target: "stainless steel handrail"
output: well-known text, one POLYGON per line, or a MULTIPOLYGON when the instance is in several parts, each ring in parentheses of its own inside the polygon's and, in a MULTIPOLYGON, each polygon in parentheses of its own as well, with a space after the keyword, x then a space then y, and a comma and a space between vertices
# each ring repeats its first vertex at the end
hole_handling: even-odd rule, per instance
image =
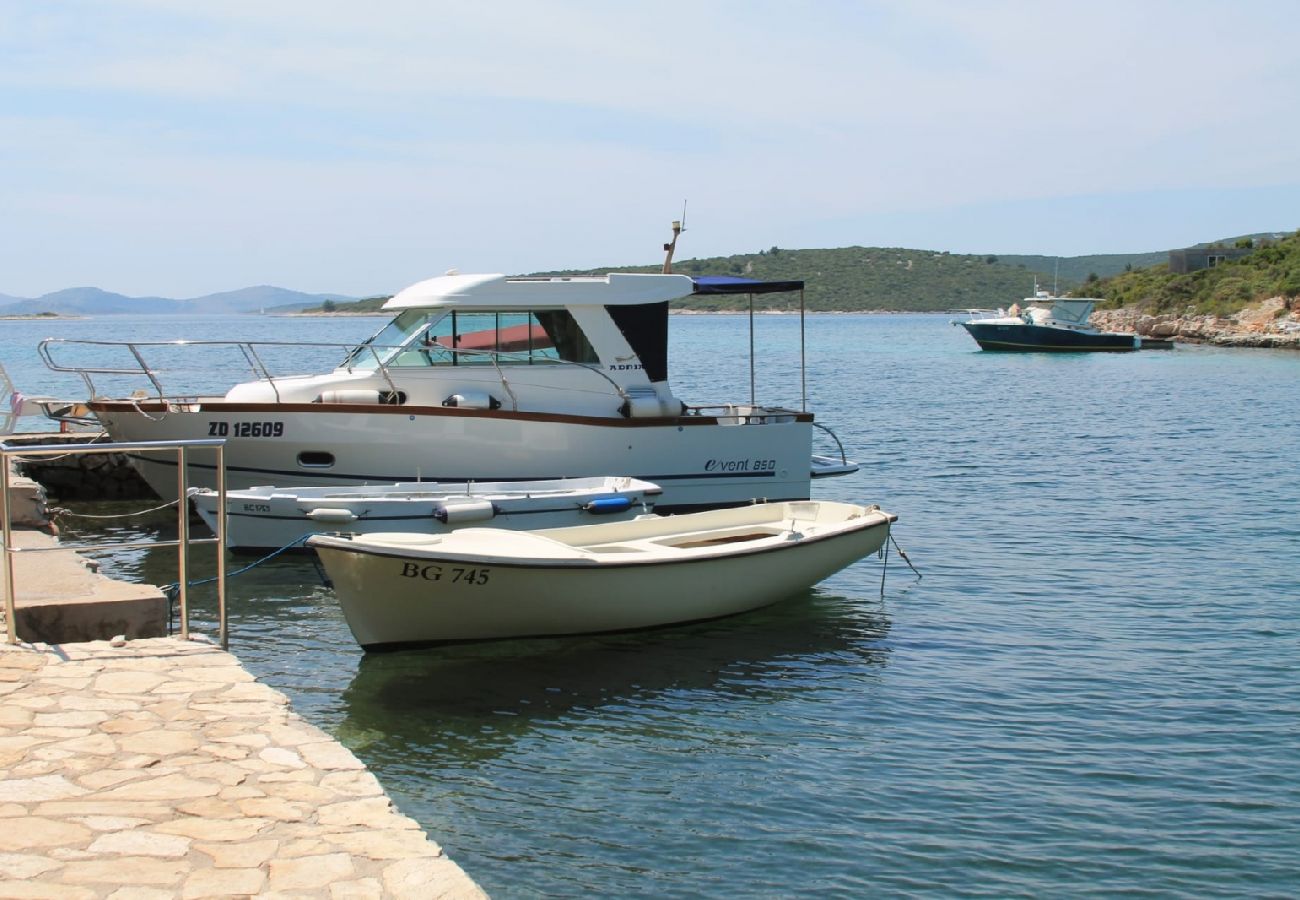
POLYGON ((141 546, 178 548, 178 597, 182 639, 189 640, 188 597, 188 551, 191 544, 217 544, 217 585, 219 641, 221 648, 228 649, 229 642, 226 591, 225 545, 226 477, 224 461, 224 439, 195 439, 189 440, 19 446, 0 441, 0 533, 3 537, 0 560, 3 564, 3 583, 5 587, 5 610, 8 644, 18 643, 14 565, 14 554, 58 550, 105 550, 141 546), (178 540, 99 544, 58 545, 54 547, 18 548, 13 546, 9 493, 9 461, 11 457, 56 456, 119 452, 176 452, 178 475, 178 540), (213 449, 216 455, 218 509, 216 537, 191 539, 189 533, 187 453, 193 449, 213 449))
POLYGON ((814 422, 814 427, 828 434, 834 441, 838 449, 842 464, 848 464, 847 456, 842 443, 836 434, 828 427, 820 423, 814 422))
MULTIPOLYGON (((275 393, 277 402, 282 402, 276 380, 294 376, 273 375, 257 351, 258 347, 330 348, 346 352, 344 363, 337 367, 351 372, 357 368, 358 350, 364 350, 375 360, 374 371, 383 378, 395 396, 399 389, 390 372, 391 367, 382 361, 379 351, 410 349, 410 344, 394 345, 357 344, 333 342, 263 341, 196 341, 190 340, 135 342, 51 338, 38 343, 38 352, 47 367, 52 371, 76 374, 86 383, 89 396, 94 399, 98 393, 90 376, 94 374, 145 377, 153 385, 159 401, 191 399, 192 395, 168 397, 158 378, 159 370, 149 367, 139 347, 234 347, 242 353, 252 376, 267 382, 275 393), (138 369, 98 366, 71 366, 61 364, 54 359, 50 347, 63 344, 126 348, 136 360, 138 369)), ((438 349, 454 356, 487 358, 496 370, 503 389, 518 406, 501 361, 521 357, 518 352, 458 348, 438 344, 438 349)), ((591 372, 610 385, 617 396, 624 401, 629 399, 624 388, 597 365, 549 358, 536 358, 534 364, 570 367, 591 372)))

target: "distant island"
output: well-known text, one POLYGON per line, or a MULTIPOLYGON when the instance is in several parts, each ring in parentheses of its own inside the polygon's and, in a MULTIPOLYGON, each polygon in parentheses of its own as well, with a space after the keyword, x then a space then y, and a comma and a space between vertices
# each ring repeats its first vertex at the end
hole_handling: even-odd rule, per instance
POLYGON ((309 294, 272 286, 256 286, 233 291, 217 293, 189 299, 178 299, 155 297, 130 297, 93 287, 71 288, 28 299, 0 295, 0 317, 47 315, 156 315, 253 313, 299 309, 316 306, 326 301, 335 302, 357 299, 339 294, 309 294))
MULTIPOLYGON (((1256 234, 1197 245, 1204 269, 1171 271, 1170 259, 1187 260, 1189 249, 1054 258, 1040 255, 955 254, 948 251, 860 246, 831 249, 785 249, 775 246, 752 253, 677 261, 673 271, 688 275, 728 275, 764 280, 803 280, 805 309, 814 312, 945 312, 964 309, 1005 307, 1032 294, 1036 288, 1101 298, 1100 310, 1126 308, 1145 316, 1229 315, 1270 298, 1283 298, 1284 316, 1290 315, 1291 300, 1300 295, 1300 237, 1296 234, 1256 234)), ((255 313, 317 315, 379 315, 387 294, 359 299, 337 294, 307 294, 271 286, 259 286, 183 300, 154 297, 133 298, 92 288, 74 288, 30 299, 0 296, 0 317, 44 315, 193 314, 255 313)), ((683 312, 718 312, 748 308, 744 296, 690 296, 673 302, 672 309, 683 312)), ((798 309, 797 294, 756 295, 754 309, 768 313, 798 309)), ((529 273, 540 276, 662 271, 659 264, 529 273)))

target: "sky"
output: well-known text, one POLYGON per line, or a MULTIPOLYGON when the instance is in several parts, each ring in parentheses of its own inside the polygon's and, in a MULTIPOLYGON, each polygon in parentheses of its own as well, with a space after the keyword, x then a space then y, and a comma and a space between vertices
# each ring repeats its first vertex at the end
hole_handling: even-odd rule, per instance
POLYGON ((672 220, 687 216, 676 259, 790 248, 885 246, 972 253, 1075 255, 1163 250, 1231 235, 1300 228, 1300 4, 1296 0, 1067 2, 668 0, 633 2, 356 0, 0 0, 0 294, 25 298, 79 285, 137 296, 191 297, 256 285, 360 296, 388 293, 443 271, 515 273, 661 263, 672 220))

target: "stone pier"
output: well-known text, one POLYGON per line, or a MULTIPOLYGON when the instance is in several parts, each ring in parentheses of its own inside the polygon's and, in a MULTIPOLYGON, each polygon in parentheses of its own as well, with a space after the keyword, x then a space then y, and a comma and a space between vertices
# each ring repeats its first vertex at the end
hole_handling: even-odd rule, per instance
MULTIPOLYGON (((62 549, 56 537, 48 533, 56 530, 49 516, 44 489, 40 484, 15 472, 11 458, 7 509, 12 527, 11 540, 15 551, 0 560, 0 574, 10 562, 14 568, 16 625, 19 638, 52 643, 103 640, 120 634, 132 638, 165 636, 168 630, 169 604, 163 593, 155 586, 125 583, 99 575, 96 564, 70 549, 62 549)), ((6 581, 0 577, 0 620, 3 616, 8 587, 6 581)))
POLYGON ((239 896, 314 897, 480 898, 483 891, 410 819, 396 811, 380 785, 351 752, 292 712, 284 695, 255 680, 233 656, 202 640, 157 639, 58 645, 0 645, 0 898, 191 898, 239 896))
MULTIPOLYGON (((73 454, 65 457, 34 457, 22 463, 22 473, 40 483, 50 496, 59 500, 116 500, 157 499, 157 495, 132 467, 124 453, 73 454)), ((107 436, 100 432, 57 432, 53 433, 22 433, 5 436, 2 440, 14 447, 48 445, 104 443, 107 436)))
POLYGON ((0 898, 54 898, 68 900, 232 897, 237 896, 361 898, 481 898, 487 895, 411 820, 397 811, 374 776, 347 749, 291 711, 286 697, 249 675, 235 657, 206 641, 153 636, 166 629, 166 600, 156 588, 109 580, 46 532, 44 493, 32 482, 15 477, 10 497, 14 531, 18 637, 31 643, 7 644, 0 604, 0 898))

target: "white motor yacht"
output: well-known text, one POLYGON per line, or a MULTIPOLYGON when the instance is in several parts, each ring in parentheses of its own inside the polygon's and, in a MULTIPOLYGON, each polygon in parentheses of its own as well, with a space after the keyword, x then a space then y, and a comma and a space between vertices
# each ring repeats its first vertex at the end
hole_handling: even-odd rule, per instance
MULTIPOLYGON (((318 374, 274 375, 269 369, 274 342, 134 342, 44 341, 39 348, 48 367, 80 374, 94 394, 88 405, 115 442, 223 438, 229 489, 271 484, 285 487, 432 481, 448 482, 534 480, 623 474, 661 485, 660 510, 672 512, 766 500, 807 499, 811 477, 845 474, 858 468, 843 455, 813 454, 814 415, 806 410, 758 404, 753 398, 752 353, 750 400, 710 406, 690 405, 672 391, 668 369, 669 301, 698 293, 750 294, 772 291, 799 291, 801 316, 803 283, 697 278, 674 274, 616 274, 576 277, 516 277, 452 273, 417 283, 394 295, 383 307, 395 317, 368 341, 349 349, 336 369, 318 374), (163 366, 147 362, 154 352, 212 352, 218 345, 234 349, 258 376, 212 396, 173 393, 163 385, 163 366), (138 360, 138 366, 68 365, 64 356, 78 350, 102 354, 114 343, 120 358, 138 360), (148 388, 113 397, 98 394, 93 378, 103 375, 138 377, 148 388)), ((191 486, 215 487, 215 466, 195 452, 181 480, 173 457, 163 454, 138 455, 132 461, 156 492, 170 500, 191 486)))

